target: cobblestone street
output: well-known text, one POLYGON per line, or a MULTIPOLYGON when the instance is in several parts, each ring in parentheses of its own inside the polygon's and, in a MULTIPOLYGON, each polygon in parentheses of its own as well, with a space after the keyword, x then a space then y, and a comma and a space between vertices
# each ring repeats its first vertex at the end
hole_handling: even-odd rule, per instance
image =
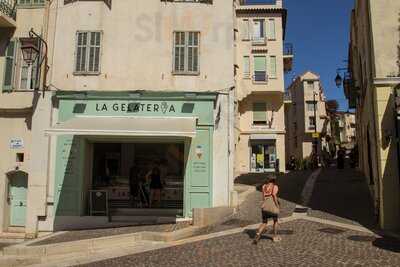
MULTIPOLYGON (((244 229, 241 233, 222 236, 157 250, 93 263, 84 266, 400 266, 400 241, 393 238, 380 236, 367 229, 375 229, 373 210, 367 186, 362 175, 356 171, 351 169, 339 170, 332 168, 322 170, 316 181, 309 206, 308 215, 292 221, 281 224, 279 233, 282 237, 282 242, 273 243, 266 235, 257 246, 250 244, 255 233, 254 229, 244 229), (331 223, 314 222, 312 217, 328 220, 331 223), (339 223, 347 223, 347 228, 338 226, 339 223), (365 229, 361 231, 353 229, 351 225, 358 229, 365 229)), ((281 217, 286 217, 292 214, 296 204, 301 204, 301 193, 311 171, 289 173, 278 178, 283 213, 281 217)), ((256 223, 260 222, 259 206, 260 202, 260 192, 256 191, 248 195, 247 199, 243 202, 237 214, 232 220, 208 229, 203 234, 256 223)), ((237 182, 257 186, 261 184, 264 178, 259 176, 239 177, 237 182)))
POLYGON ((255 231, 246 231, 242 233, 188 244, 160 250, 93 263, 85 266, 365 266, 400 266, 400 248, 391 240, 363 233, 329 226, 303 220, 299 220, 282 225, 281 234, 283 238, 281 242, 275 243, 264 237, 257 246, 250 244, 255 231))

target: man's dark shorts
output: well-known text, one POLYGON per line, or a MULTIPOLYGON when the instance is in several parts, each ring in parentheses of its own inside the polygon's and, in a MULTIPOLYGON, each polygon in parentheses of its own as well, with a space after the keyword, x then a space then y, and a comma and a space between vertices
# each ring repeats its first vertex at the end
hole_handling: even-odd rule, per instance
POLYGON ((267 223, 268 219, 273 219, 273 221, 277 221, 278 219, 278 214, 275 214, 268 212, 262 210, 262 219, 263 223, 267 223))

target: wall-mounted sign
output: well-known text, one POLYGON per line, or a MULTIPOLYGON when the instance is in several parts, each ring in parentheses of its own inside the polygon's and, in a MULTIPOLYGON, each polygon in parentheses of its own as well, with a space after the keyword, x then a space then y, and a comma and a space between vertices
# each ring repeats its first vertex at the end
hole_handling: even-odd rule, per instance
POLYGON ((197 145, 195 150, 196 156, 197 154, 198 159, 201 159, 203 155, 204 152, 203 149, 202 145, 197 145))
POLYGON ((312 137, 315 138, 319 138, 320 134, 318 133, 312 133, 312 137))
POLYGON ((173 104, 169 104, 166 102, 161 102, 159 103, 96 103, 96 112, 106 112, 110 111, 119 112, 136 113, 143 112, 148 112, 155 113, 160 112, 164 114, 169 113, 176 113, 176 108, 173 104))
POLYGON ((13 149, 22 149, 24 147, 24 143, 22 138, 12 138, 10 141, 10 148, 13 149))

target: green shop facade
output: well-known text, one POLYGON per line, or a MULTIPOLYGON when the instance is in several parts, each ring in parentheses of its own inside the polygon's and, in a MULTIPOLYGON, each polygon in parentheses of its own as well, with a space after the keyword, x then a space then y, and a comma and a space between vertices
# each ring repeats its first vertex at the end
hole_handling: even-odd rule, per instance
POLYGON ((56 138, 54 166, 55 171, 54 180, 54 198, 53 209, 54 219, 58 220, 65 216, 70 217, 81 217, 92 216, 89 193, 91 189, 93 149, 89 149, 88 144, 94 141, 111 142, 131 142, 159 144, 170 143, 179 143, 183 149, 182 174, 183 181, 182 212, 178 217, 191 217, 193 208, 204 208, 212 206, 213 196, 213 145, 214 123, 214 110, 217 94, 211 93, 118 92, 104 92, 92 91, 76 92, 60 91, 54 94, 54 102, 58 112, 57 123, 47 130, 47 134, 56 138))

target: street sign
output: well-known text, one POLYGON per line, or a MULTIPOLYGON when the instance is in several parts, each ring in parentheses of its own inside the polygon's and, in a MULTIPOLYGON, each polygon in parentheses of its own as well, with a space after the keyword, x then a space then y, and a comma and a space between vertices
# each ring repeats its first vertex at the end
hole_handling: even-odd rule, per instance
POLYGON ((13 149, 20 149, 24 147, 24 144, 23 139, 19 138, 12 138, 10 141, 10 148, 13 149))
POLYGON ((319 138, 320 134, 318 133, 312 133, 312 137, 315 138, 319 138))

